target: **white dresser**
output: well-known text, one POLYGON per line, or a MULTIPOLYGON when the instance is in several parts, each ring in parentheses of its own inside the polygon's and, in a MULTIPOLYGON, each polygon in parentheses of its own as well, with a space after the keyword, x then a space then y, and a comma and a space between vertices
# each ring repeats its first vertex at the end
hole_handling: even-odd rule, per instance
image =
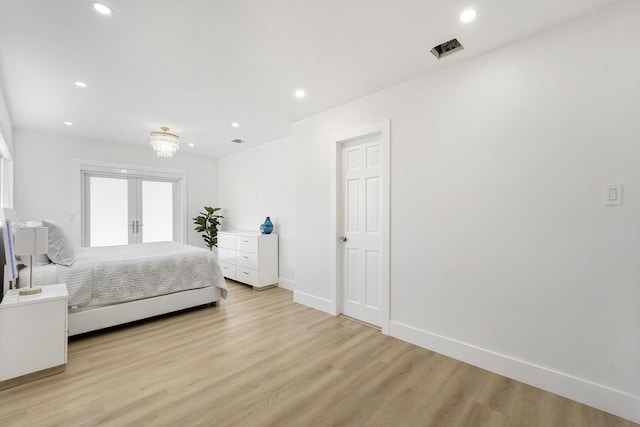
POLYGON ((253 286, 256 290, 277 285, 278 281, 278 234, 262 234, 258 232, 237 230, 218 232, 217 236, 218 240, 218 258, 224 277, 253 286))
POLYGON ((68 293, 65 284, 42 286, 42 292, 34 295, 19 296, 18 290, 10 290, 0 304, 0 390, 58 373, 63 371, 67 362, 67 311, 68 293))

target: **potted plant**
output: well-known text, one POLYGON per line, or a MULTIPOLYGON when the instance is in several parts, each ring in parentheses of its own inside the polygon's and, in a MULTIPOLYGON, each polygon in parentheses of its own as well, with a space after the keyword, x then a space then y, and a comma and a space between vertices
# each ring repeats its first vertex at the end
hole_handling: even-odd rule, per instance
POLYGON ((216 212, 221 210, 221 208, 215 208, 204 206, 204 212, 200 212, 200 215, 193 218, 194 223, 196 226, 194 230, 200 233, 203 233, 203 239, 210 250, 211 249, 217 246, 217 239, 218 227, 220 223, 219 219, 224 217, 220 215, 216 214, 216 212))

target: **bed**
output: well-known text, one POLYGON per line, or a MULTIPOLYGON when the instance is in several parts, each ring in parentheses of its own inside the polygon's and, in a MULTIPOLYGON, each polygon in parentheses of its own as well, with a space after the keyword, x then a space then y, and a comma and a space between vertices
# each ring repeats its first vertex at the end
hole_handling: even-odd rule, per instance
MULTIPOLYGON (((73 248, 73 259, 59 260, 55 254, 51 255, 51 240, 62 228, 45 221, 49 229, 49 258, 57 262, 33 264, 33 286, 44 286, 57 283, 66 283, 69 295, 69 335, 71 336, 202 305, 215 304, 226 297, 226 285, 215 254, 208 250, 174 242, 161 242, 90 248, 80 247, 73 248)), ((16 267, 18 287, 29 282, 29 269, 16 267)), ((0 256, 8 261, 0 263, 6 269, 12 268, 9 257, 5 257, 8 247, 6 241, 9 236, 3 231, 4 243, 0 256)), ((3 230, 7 228, 3 220, 3 230)))

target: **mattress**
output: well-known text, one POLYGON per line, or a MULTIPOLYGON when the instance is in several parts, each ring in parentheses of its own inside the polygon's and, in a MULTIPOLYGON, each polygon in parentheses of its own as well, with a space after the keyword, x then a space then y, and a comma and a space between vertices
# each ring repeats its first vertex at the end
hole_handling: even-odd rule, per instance
MULTIPOLYGON (((37 265, 33 268, 33 286, 60 283, 66 283, 69 294, 69 306, 99 306, 120 303, 183 291, 211 286, 220 287, 222 296, 226 297, 226 285, 218 262, 213 252, 205 249, 173 242, 157 242, 117 246, 88 248, 82 247, 75 248, 75 262, 69 267, 57 264, 37 265)), ((20 273, 20 286, 28 286, 28 276, 29 268, 25 268, 20 273)))

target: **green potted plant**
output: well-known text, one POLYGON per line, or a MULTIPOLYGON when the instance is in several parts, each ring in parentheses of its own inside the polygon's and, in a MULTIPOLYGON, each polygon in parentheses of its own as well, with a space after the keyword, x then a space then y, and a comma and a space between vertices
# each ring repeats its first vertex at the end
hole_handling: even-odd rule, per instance
POLYGON ((224 217, 215 213, 221 210, 221 208, 215 208, 204 206, 204 212, 200 212, 200 215, 193 218, 194 223, 196 226, 194 230, 200 233, 203 233, 202 237, 209 249, 212 249, 214 246, 217 247, 217 239, 218 227, 220 223, 219 219, 224 217))

